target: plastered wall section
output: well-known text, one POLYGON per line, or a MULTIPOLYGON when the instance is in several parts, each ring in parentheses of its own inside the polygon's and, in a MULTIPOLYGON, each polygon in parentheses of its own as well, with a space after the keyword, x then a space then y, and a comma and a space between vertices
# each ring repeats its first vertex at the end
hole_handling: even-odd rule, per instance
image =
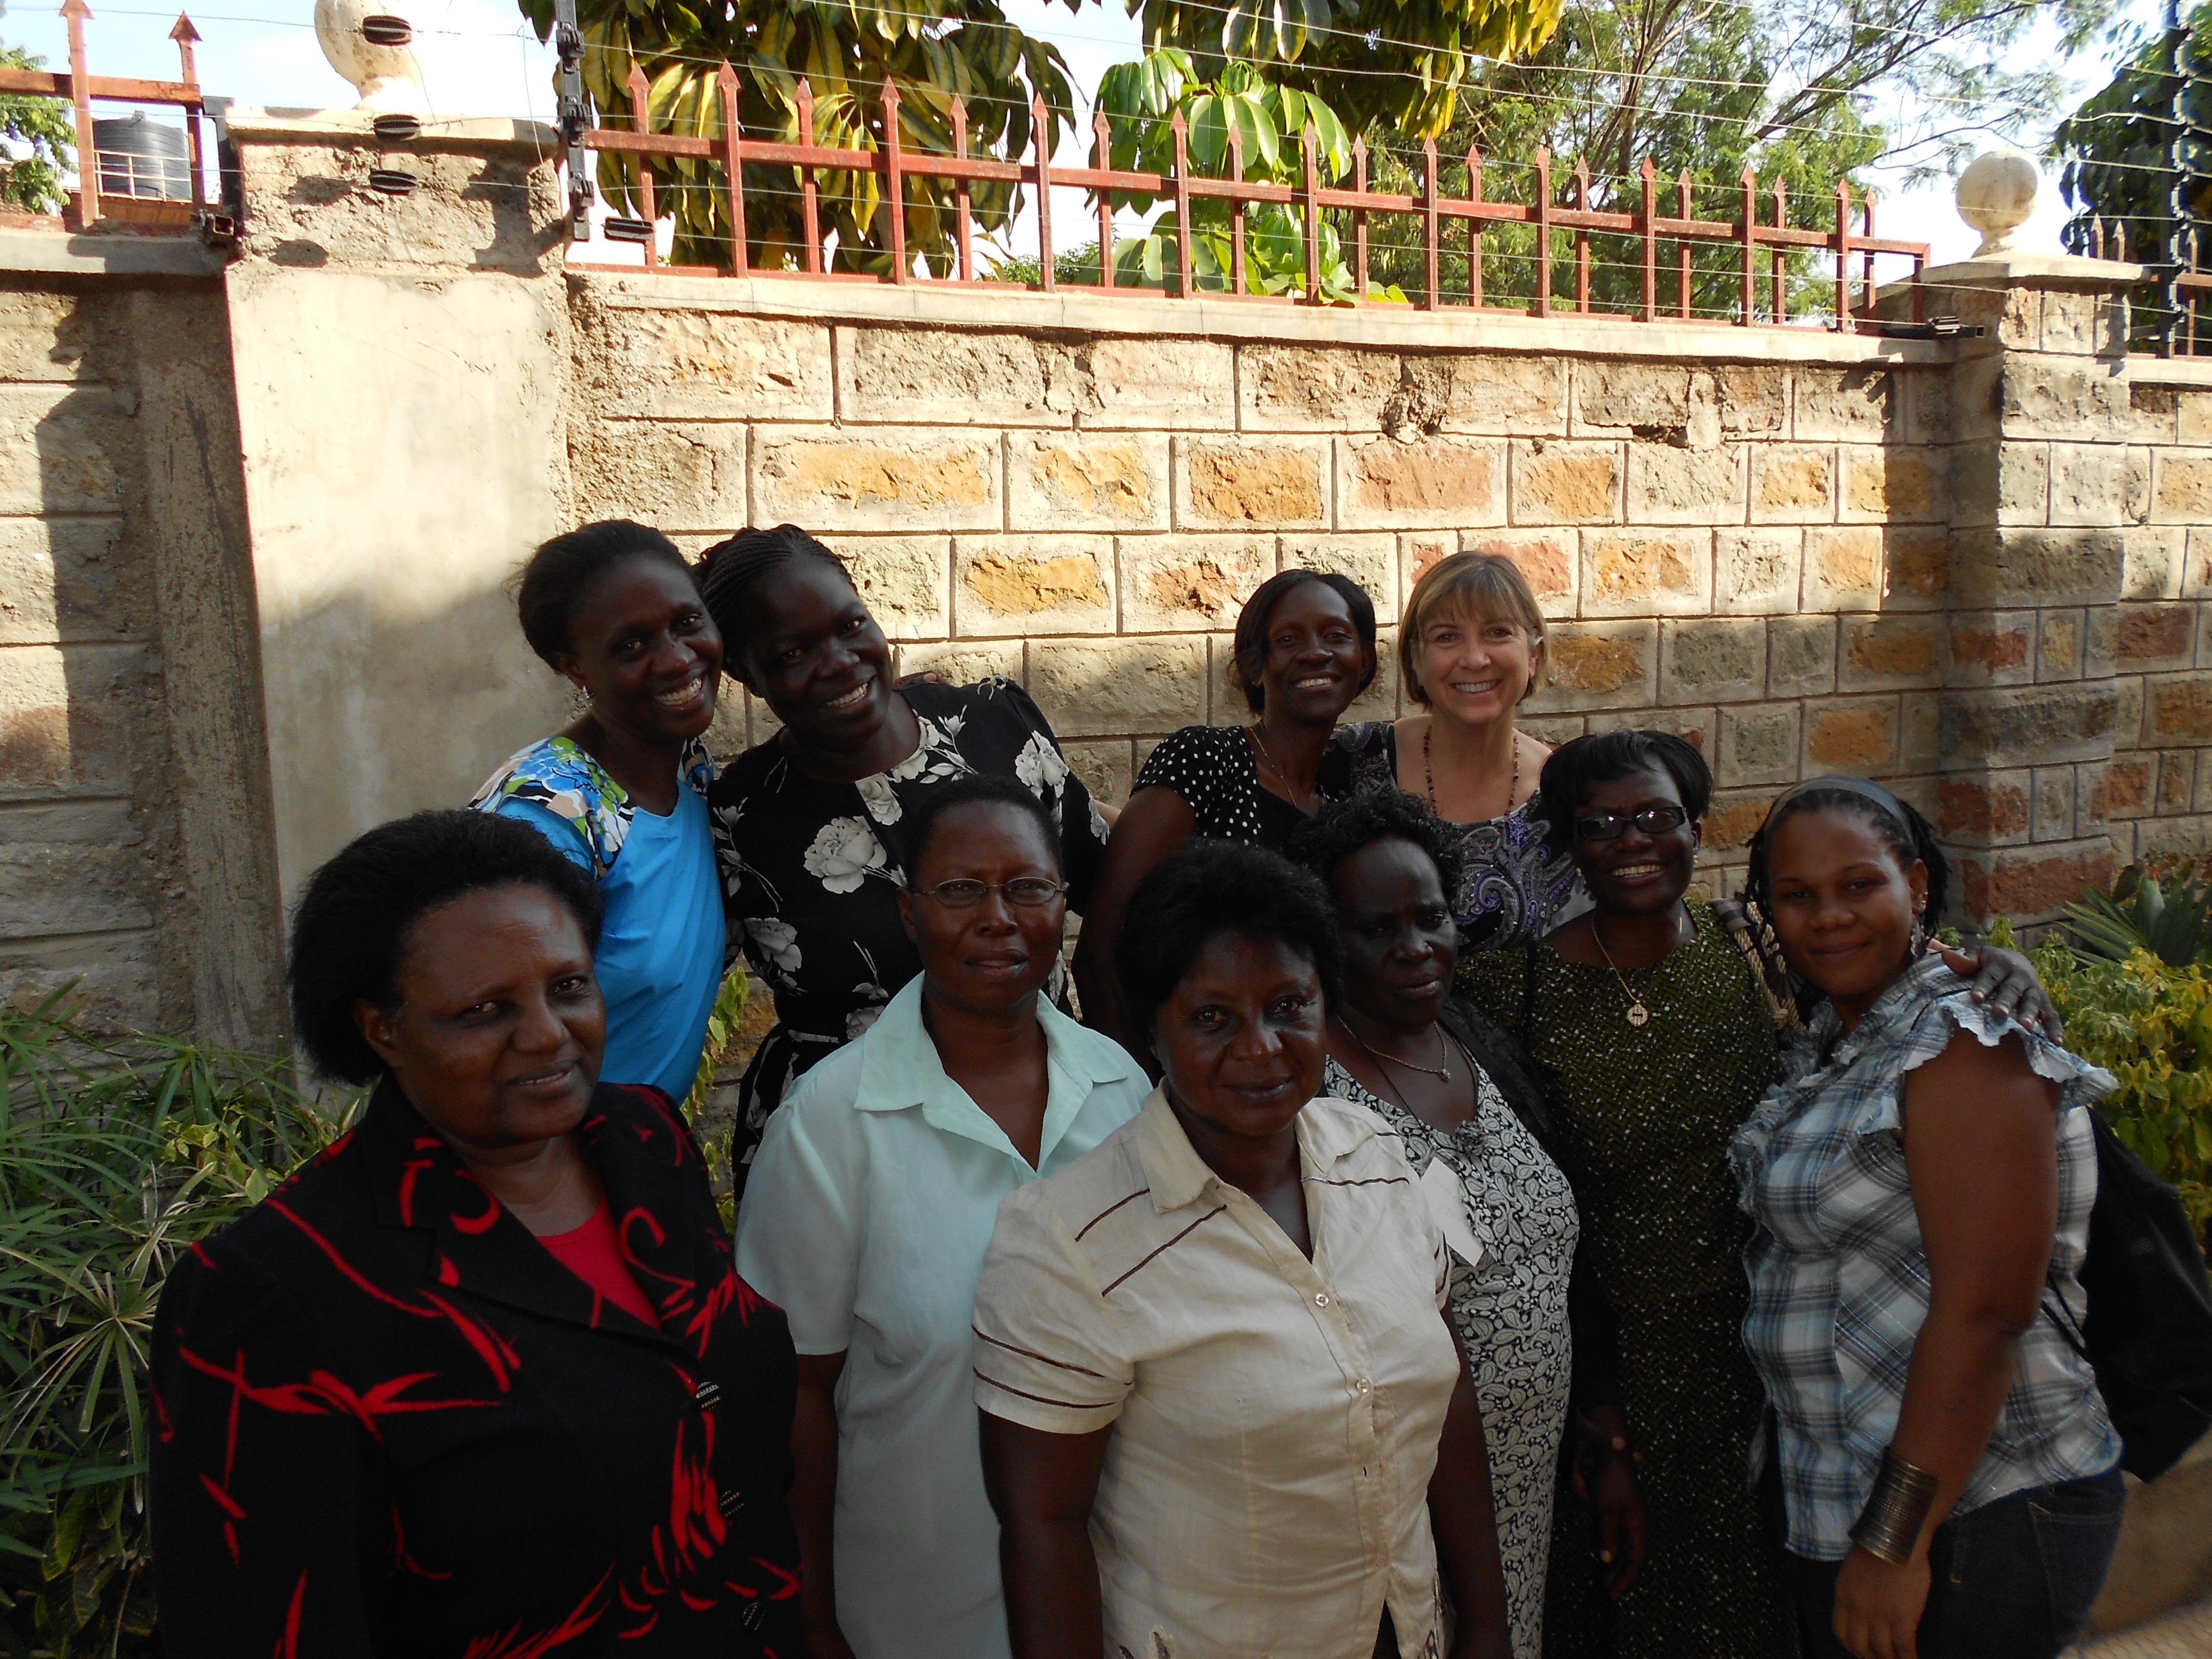
POLYGON ((95 1017, 241 1044, 265 1040, 280 1028, 266 769, 228 343, 216 282, 47 274, 18 268, 0 275, 0 998, 34 1002, 73 982, 95 1017))

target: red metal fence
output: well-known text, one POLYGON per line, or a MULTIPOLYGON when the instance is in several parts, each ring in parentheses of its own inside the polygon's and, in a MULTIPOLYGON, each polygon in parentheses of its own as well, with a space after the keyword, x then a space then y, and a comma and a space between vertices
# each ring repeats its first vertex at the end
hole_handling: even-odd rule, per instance
MULTIPOLYGON (((1877 238, 1871 201, 1855 205, 1848 183, 1836 186, 1832 227, 1816 229, 1790 225, 1785 185, 1742 174, 1738 217, 1720 221, 1694 216, 1689 173, 1662 182, 1649 157, 1641 166, 1641 201, 1634 212, 1593 210, 1587 162, 1570 173, 1568 201, 1558 201, 1549 151, 1538 151, 1532 203, 1492 200, 1483 194, 1483 155, 1468 153, 1468 195, 1443 194, 1437 147, 1428 142, 1418 166, 1419 195, 1370 191, 1366 146, 1355 143, 1350 189, 1322 185, 1316 137, 1310 125, 1304 134, 1302 185, 1243 180, 1241 146, 1232 126, 1227 177, 1210 177, 1192 170, 1182 113, 1171 117, 1175 165, 1164 174, 1111 167, 1108 118, 1095 117, 1091 165, 1056 167, 1048 156, 1052 125, 1042 98, 1032 104, 1032 154, 1024 161, 969 155, 965 106, 952 103, 953 153, 914 153, 899 142, 899 89, 887 82, 882 94, 881 149, 827 147, 814 143, 813 94, 804 78, 797 86, 798 143, 742 137, 738 73, 726 62, 720 67, 720 135, 711 137, 650 131, 645 74, 634 64, 629 88, 641 130, 586 129, 586 148, 646 159, 690 158, 720 165, 732 234, 728 266, 667 266, 658 259, 651 234, 640 234, 647 266, 699 275, 784 276, 891 283, 975 280, 968 187, 977 181, 1006 181, 1035 192, 1040 288, 1056 289, 1051 190, 1073 186, 1094 195, 1100 242, 1098 293, 1162 293, 1116 283, 1111 191, 1173 202, 1179 233, 1170 295, 1194 295, 1191 203, 1212 198, 1231 206, 1231 264, 1226 296, 1252 298, 1246 283, 1245 210, 1275 203, 1291 208, 1302 228, 1305 270, 1300 301, 1322 303, 1321 224, 1324 212, 1348 216, 1355 295, 1370 297, 1370 219, 1400 215, 1419 220, 1425 308, 1447 305, 1439 276, 1448 222, 1466 224, 1467 307, 1543 316, 1591 311, 1592 234, 1634 238, 1641 256, 1641 304, 1628 313, 1647 319, 1692 319, 1692 249, 1700 244, 1739 249, 1740 293, 1734 323, 1789 322, 1789 258, 1800 249, 1824 252, 1833 259, 1835 325, 1854 327, 1851 260, 1859 259, 1863 306, 1873 291, 1875 254, 1909 257, 1916 280, 1928 260, 1927 244, 1877 238), (890 269, 887 276, 825 270, 816 177, 817 171, 872 173, 881 179, 890 269), (800 271, 754 267, 748 258, 743 168, 747 163, 790 167, 797 174, 804 229, 800 271), (953 185, 957 278, 916 277, 907 239, 905 185, 926 178, 953 185), (1484 231, 1502 225, 1534 226, 1539 246, 1534 298, 1525 306, 1486 306, 1483 291, 1484 231), (1572 234, 1573 298, 1554 297, 1551 251, 1557 234, 1572 234), (1662 211, 1662 192, 1671 189, 1673 212, 1662 211)), ((641 166, 635 188, 645 232, 659 218, 651 170, 641 166)))
POLYGON ((59 10, 69 24, 70 68, 67 73, 0 67, 0 93, 50 96, 69 102, 74 106, 80 178, 76 217, 81 226, 90 227, 106 216, 184 229, 206 204, 201 118, 204 110, 193 49, 200 36, 187 15, 180 13, 169 34, 179 48, 181 79, 169 82, 92 75, 88 71, 85 22, 93 15, 85 0, 66 0, 59 10), (189 202, 172 203, 136 195, 112 197, 104 207, 101 198, 100 155, 94 141, 92 106, 94 100, 178 106, 184 112, 191 191, 189 202))

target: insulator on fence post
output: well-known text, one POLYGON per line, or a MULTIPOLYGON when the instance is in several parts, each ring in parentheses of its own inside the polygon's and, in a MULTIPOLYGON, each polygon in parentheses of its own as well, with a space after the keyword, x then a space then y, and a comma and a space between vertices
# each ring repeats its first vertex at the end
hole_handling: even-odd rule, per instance
POLYGON ((583 143, 585 133, 592 121, 580 70, 583 46, 574 0, 555 0, 555 43, 557 58, 556 85, 557 112, 568 174, 570 234, 574 241, 591 239, 591 211, 594 196, 592 161, 583 143))
POLYGON ((2090 230, 2091 257, 2101 260, 2105 258, 2106 251, 2106 242, 2105 225, 2102 217, 2092 217, 2090 230))

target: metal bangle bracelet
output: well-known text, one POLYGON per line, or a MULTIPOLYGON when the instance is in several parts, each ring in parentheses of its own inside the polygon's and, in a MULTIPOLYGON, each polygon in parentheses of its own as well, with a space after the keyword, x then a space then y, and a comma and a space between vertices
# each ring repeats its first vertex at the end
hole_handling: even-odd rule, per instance
POLYGON ((1910 1561, 1936 1498, 1940 1479, 1933 1473, 1905 1461, 1891 1448, 1886 1446, 1875 1485, 1850 1535, 1854 1544, 1887 1563, 1902 1565, 1910 1561))

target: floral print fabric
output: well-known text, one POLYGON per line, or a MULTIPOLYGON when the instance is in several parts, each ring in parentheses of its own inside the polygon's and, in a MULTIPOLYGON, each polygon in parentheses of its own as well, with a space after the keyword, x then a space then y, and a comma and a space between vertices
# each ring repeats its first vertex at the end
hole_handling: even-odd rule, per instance
MULTIPOLYGON (((567 736, 555 735, 519 751, 479 787, 468 804, 474 810, 491 810, 510 799, 539 806, 570 825, 587 851, 594 880, 604 881, 611 872, 634 820, 635 809, 623 788, 584 750, 567 736)), ((686 746, 678 770, 684 781, 702 795, 708 793, 715 767, 702 741, 696 739, 686 746)))

